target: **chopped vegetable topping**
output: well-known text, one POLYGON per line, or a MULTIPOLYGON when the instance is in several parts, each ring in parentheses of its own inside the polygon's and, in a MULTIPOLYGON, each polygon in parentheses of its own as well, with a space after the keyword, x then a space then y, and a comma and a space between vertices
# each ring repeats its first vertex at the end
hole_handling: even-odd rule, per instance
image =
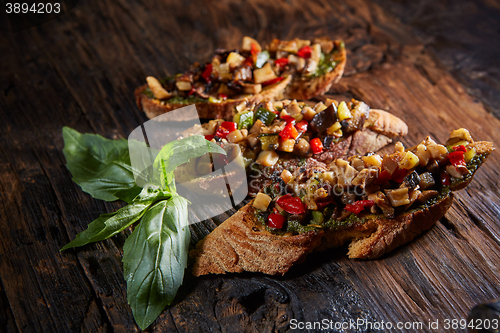
POLYGON ((276 203, 288 213, 293 214, 302 214, 305 212, 305 208, 304 204, 300 198, 287 194, 287 195, 283 196, 278 199, 276 203))
POLYGON ((312 51, 311 47, 307 46, 305 46, 301 48, 297 53, 298 56, 303 58, 308 59, 311 57, 311 53, 312 51))
POLYGON ((299 134, 297 130, 294 126, 293 123, 288 123, 285 127, 279 134, 280 138, 284 140, 292 138, 295 139, 297 138, 299 134))
POLYGON ((207 64, 204 71, 203 70, 202 76, 204 80, 208 83, 211 83, 211 81, 210 77, 212 73, 212 64, 207 64))
POLYGON ((353 213, 357 215, 367 207, 371 207, 376 203, 372 200, 360 200, 358 201, 357 201, 352 204, 348 204, 345 206, 345 210, 346 210, 353 213))
POLYGON ((305 120, 301 120, 303 121, 298 122, 295 126, 298 130, 302 132, 306 132, 308 128, 308 122, 305 120))
POLYGON ((464 151, 460 150, 459 151, 455 151, 448 154, 448 158, 449 158, 451 164, 456 167, 460 165, 465 166, 466 164, 464 157, 464 151))
POLYGON ((276 229, 280 229, 282 228, 285 221, 285 217, 279 214, 273 213, 269 215, 268 219, 268 223, 269 227, 276 229))
POLYGON ((279 58, 278 60, 277 58, 275 62, 276 66, 277 66, 281 68, 285 67, 289 62, 288 58, 279 58))
POLYGON ((323 145, 320 139, 319 138, 315 138, 310 141, 310 144, 313 154, 318 154, 322 152, 323 150, 323 145))

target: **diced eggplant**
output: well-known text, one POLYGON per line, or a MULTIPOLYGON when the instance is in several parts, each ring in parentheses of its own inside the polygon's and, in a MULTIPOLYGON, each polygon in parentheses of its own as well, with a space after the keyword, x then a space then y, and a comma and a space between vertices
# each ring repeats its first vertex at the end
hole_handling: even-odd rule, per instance
POLYGON ((412 190, 419 185, 420 181, 421 181, 419 176, 417 172, 415 171, 413 171, 405 177, 403 181, 401 186, 403 187, 407 187, 410 190, 412 190))
POLYGON ((310 123, 310 127, 315 131, 319 133, 325 132, 329 127, 333 125, 337 122, 337 118, 336 114, 337 110, 334 104, 329 105, 324 111, 317 113, 312 119, 310 123))
POLYGON ((417 200, 422 203, 424 203, 429 200, 437 196, 438 196, 439 192, 434 190, 426 190, 421 192, 417 200))
POLYGON ((410 203, 409 196, 409 192, 407 187, 402 187, 404 188, 400 188, 392 190, 384 190, 386 195, 390 202, 393 207, 396 207, 408 204, 410 203))
MULTIPOLYGON (((365 122, 369 115, 369 106, 362 102, 356 102, 350 112, 353 117, 345 119, 339 115, 339 120, 341 120, 342 128, 344 133, 349 133, 358 130, 362 129, 365 122)), ((339 106, 340 109, 340 103, 339 106)))
POLYGON ((377 206, 381 209, 383 213, 386 218, 393 218, 394 216, 394 209, 391 205, 389 201, 384 193, 380 191, 375 192, 368 195, 368 200, 373 200, 377 206))
POLYGON ((422 173, 419 177, 420 179, 419 186, 422 190, 426 190, 434 186, 435 185, 435 181, 434 178, 430 172, 424 172, 426 173, 422 173))

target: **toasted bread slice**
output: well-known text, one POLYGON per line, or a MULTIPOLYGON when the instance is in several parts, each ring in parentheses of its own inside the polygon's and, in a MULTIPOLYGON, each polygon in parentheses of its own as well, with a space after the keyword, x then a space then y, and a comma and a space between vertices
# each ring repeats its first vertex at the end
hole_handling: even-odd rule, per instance
MULTIPOLYGON (((293 99, 307 99, 326 92, 334 82, 338 81, 342 75, 346 61, 346 54, 343 42, 323 38, 312 41, 295 39, 290 41, 273 40, 267 48, 263 49, 258 42, 245 36, 240 51, 217 50, 211 61, 202 65, 195 63, 189 71, 167 79, 161 82, 152 76, 147 78, 148 84, 137 88, 134 94, 138 106, 151 119, 169 111, 191 104, 195 104, 201 118, 232 120, 235 113, 235 107, 242 103, 253 104, 281 99, 285 95, 293 99)), ((179 121, 191 120, 180 117, 179 121)))
MULTIPOLYGON (((394 216, 394 207, 391 214, 371 212, 357 216, 352 212, 348 219, 334 220, 321 225, 311 223, 296 234, 287 229, 277 232, 263 221, 262 211, 256 207, 255 199, 219 226, 210 234, 197 244, 196 248, 189 254, 196 259, 193 269, 194 276, 217 273, 249 271, 270 274, 285 274, 291 266, 304 260, 307 254, 316 251, 322 251, 349 243, 348 254, 349 258, 370 259, 378 258, 413 239, 418 235, 428 229, 445 214, 451 205, 454 191, 465 187, 472 179, 476 171, 494 149, 491 142, 473 142, 469 141, 466 146, 468 160, 466 165, 468 172, 465 177, 459 178, 448 175, 449 183, 443 182, 435 185, 439 192, 433 190, 436 194, 431 197, 422 196, 422 201, 418 206, 408 209, 416 200, 406 205, 394 204, 397 209, 394 216)), ((410 186, 412 191, 418 191, 419 186, 415 183, 411 184, 415 179, 414 172, 433 163, 418 166, 418 163, 407 171, 408 175, 397 190, 410 186)), ((437 145, 429 138, 424 141, 436 160, 447 161, 446 147, 437 145)), ((415 151, 408 156, 415 156, 420 153, 413 148, 403 153, 400 151, 384 157, 390 159, 415 151)), ((443 180, 443 173, 448 174, 443 162, 439 170, 434 170, 443 180)), ((346 206, 342 212, 349 213, 357 205, 346 206)), ((378 184, 387 191, 388 185, 378 184)), ((271 208, 275 211, 266 214, 277 214, 276 208, 271 208)), ((304 172, 298 172, 295 177, 299 177, 304 172)), ((334 209, 338 209, 338 204, 332 204, 334 209)), ((398 198, 391 196, 391 203, 398 198)), ((345 162, 333 164, 345 166, 345 162)), ((362 204, 374 204, 366 200, 362 204)), ((463 162, 456 160, 458 167, 463 162)), ((313 171, 313 178, 318 179, 313 171)), ((419 184, 424 185, 419 179, 419 184)), ((272 190, 273 186, 267 187, 272 190)))
MULTIPOLYGON (((198 112, 199 117, 205 119, 219 119, 232 120, 236 112, 236 106, 245 102, 250 105, 269 101, 273 101, 281 97, 285 88, 291 81, 292 77, 290 76, 282 81, 265 87, 259 94, 251 95, 235 99, 229 99, 218 102, 211 102, 207 99, 201 102, 194 103, 198 112)), ((146 94, 146 90, 148 89, 148 85, 144 85, 136 89, 134 94, 138 107, 143 111, 150 120, 160 115, 173 110, 187 106, 190 103, 170 103, 167 101, 160 100, 146 94)), ((176 117, 176 121, 186 121, 193 119, 187 118, 176 117)))
POLYGON ((291 236, 283 236, 274 234, 264 229, 255 216, 250 202, 220 225, 210 234, 197 244, 196 249, 191 251, 190 255, 196 259, 193 268, 193 275, 221 274, 246 271, 263 273, 271 275, 284 275, 293 265, 301 263, 305 260, 306 255, 314 251, 322 251, 341 246, 350 241, 348 256, 353 259, 375 259, 414 239, 418 235, 429 228, 446 213, 452 202, 451 194, 429 207, 401 215, 394 219, 388 219, 381 216, 375 216, 366 223, 353 225, 342 230, 322 229, 317 229, 291 236))

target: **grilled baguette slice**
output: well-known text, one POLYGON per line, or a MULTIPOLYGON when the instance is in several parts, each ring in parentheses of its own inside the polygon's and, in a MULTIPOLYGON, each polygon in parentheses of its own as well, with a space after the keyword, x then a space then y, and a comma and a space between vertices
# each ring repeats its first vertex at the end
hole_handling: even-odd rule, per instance
MULTIPOLYGON (((248 104, 257 104, 262 102, 273 101, 281 97, 285 88, 291 81, 292 77, 290 76, 275 84, 264 87, 262 91, 258 94, 252 95, 237 99, 229 99, 218 102, 212 102, 206 101, 194 103, 198 112, 199 118, 206 119, 220 119, 231 120, 236 112, 236 106, 245 102, 248 104)), ((160 115, 179 108, 185 107, 190 104, 178 103, 169 103, 149 96, 145 92, 148 88, 147 84, 136 89, 134 95, 139 109, 145 112, 146 115, 150 120, 160 115)), ((184 121, 193 120, 190 118, 185 118, 177 117, 176 121, 184 121)))
MULTIPOLYGON (((326 92, 332 84, 341 78, 346 62, 346 54, 343 42, 331 40, 327 38, 316 39, 312 41, 295 39, 290 41, 274 40, 264 51, 258 42, 250 38, 244 37, 241 52, 218 50, 211 62, 203 65, 195 64, 190 71, 174 76, 175 85, 160 82, 154 78, 148 76, 148 83, 136 89, 134 93, 137 105, 151 119, 165 113, 191 104, 195 104, 201 118, 231 120, 236 112, 234 108, 245 101, 247 105, 282 99, 285 96, 292 99, 307 99, 326 92), (222 74, 222 67, 229 68, 230 72, 222 74), (182 90, 176 85, 180 82, 185 86, 182 90), (181 103, 177 97, 182 96, 181 103), (249 49, 250 44, 256 46, 249 49), (304 47, 309 50, 304 53, 304 47), (220 99, 224 95, 228 96, 220 99)), ((191 120, 179 118, 179 121, 191 120)))
POLYGON ((410 210, 405 211, 392 218, 386 217, 382 214, 368 214, 352 222, 331 228, 316 228, 302 233, 281 235, 269 231, 258 218, 256 210, 250 202, 203 239, 190 254, 195 260, 193 271, 194 276, 210 274, 223 274, 227 272, 251 271, 274 275, 283 275, 295 264, 302 262, 308 254, 314 251, 322 251, 349 243, 348 258, 367 259, 376 259, 410 241, 429 228, 446 213, 452 203, 453 191, 461 189, 471 181, 475 172, 493 150, 492 143, 483 141, 468 144, 468 149, 474 149, 477 155, 474 164, 468 165, 470 173, 462 179, 453 179, 448 187, 442 187, 440 195, 410 210))

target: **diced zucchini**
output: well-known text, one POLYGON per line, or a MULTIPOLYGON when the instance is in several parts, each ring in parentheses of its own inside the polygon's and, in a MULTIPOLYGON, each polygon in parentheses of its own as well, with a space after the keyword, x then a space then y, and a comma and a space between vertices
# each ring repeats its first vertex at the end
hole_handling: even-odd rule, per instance
POLYGON ((254 117, 254 123, 256 120, 260 120, 268 127, 277 116, 276 114, 262 107, 255 112, 254 117))
POLYGON ((270 55, 268 51, 266 50, 263 51, 258 53, 260 54, 257 55, 256 66, 258 68, 262 68, 270 58, 270 55))
POLYGON ((274 150, 278 148, 279 146, 279 135, 277 134, 270 134, 272 135, 267 134, 263 134, 259 136, 259 140, 261 141, 261 145, 263 150, 274 150))
POLYGON ((238 125, 238 129, 246 129, 250 128, 253 124, 254 115, 253 111, 245 111, 247 112, 237 113, 233 118, 233 122, 237 123, 238 125))

